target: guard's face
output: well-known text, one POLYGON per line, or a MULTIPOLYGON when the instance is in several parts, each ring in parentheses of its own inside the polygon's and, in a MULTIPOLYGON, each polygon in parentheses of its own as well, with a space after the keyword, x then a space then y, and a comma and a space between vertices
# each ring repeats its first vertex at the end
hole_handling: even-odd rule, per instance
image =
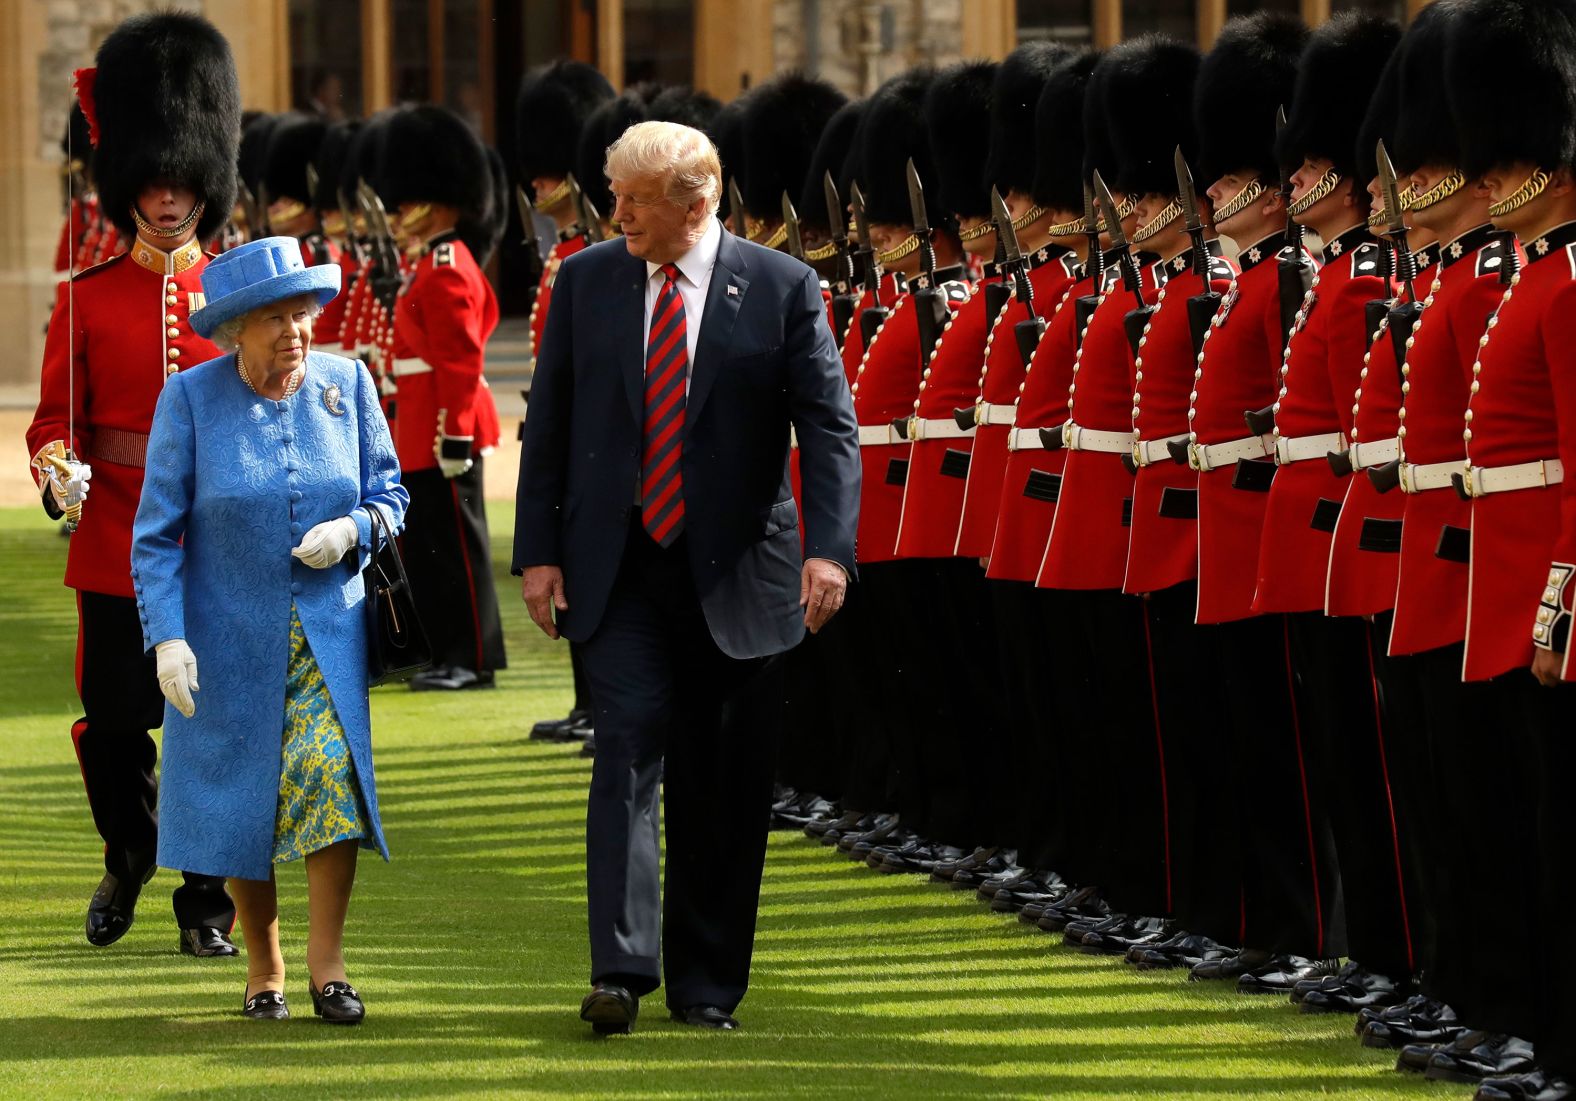
POLYGON ((145 219, 161 229, 173 229, 190 215, 196 204, 197 196, 192 188, 174 180, 161 179, 150 182, 142 188, 137 197, 137 208, 145 219))
POLYGON ((652 263, 670 263, 683 256, 704 233, 704 221, 707 216, 705 200, 700 200, 689 207, 678 206, 666 197, 664 181, 660 177, 634 180, 616 179, 609 181, 615 203, 611 220, 621 228, 629 254, 652 263))
POLYGON ((969 232, 989 223, 990 219, 984 216, 966 216, 958 215, 963 250, 970 255, 988 258, 994 255, 996 244, 995 232, 989 230, 969 240, 969 232))

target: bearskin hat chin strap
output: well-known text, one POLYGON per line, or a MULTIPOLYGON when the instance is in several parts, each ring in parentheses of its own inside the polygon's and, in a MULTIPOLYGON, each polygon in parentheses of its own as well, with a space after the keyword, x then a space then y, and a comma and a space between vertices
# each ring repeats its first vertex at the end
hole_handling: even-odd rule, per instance
POLYGON ((194 227, 205 211, 205 203, 199 200, 185 219, 176 225, 168 228, 160 227, 148 221, 134 203, 131 209, 132 218, 140 234, 146 234, 151 239, 175 239, 183 236, 194 227))
POLYGON ((1542 169, 1536 169, 1513 193, 1504 199, 1491 205, 1488 211, 1490 218, 1498 218, 1517 210, 1542 194, 1551 180, 1550 174, 1542 169))
POLYGON ((1292 202, 1288 209, 1288 215, 1295 217, 1302 215, 1333 192, 1343 178, 1333 167, 1326 171, 1310 190, 1300 198, 1292 202))

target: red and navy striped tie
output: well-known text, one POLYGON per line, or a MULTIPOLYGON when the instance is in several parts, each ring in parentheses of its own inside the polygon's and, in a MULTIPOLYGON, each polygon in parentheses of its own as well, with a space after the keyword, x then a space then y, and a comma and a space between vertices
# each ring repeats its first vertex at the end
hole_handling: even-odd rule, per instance
POLYGON ((652 539, 665 548, 671 545, 685 527, 681 464, 682 441, 685 418, 687 367, 686 314, 676 283, 678 269, 672 263, 661 265, 664 280, 652 312, 646 361, 641 501, 643 526, 652 539))

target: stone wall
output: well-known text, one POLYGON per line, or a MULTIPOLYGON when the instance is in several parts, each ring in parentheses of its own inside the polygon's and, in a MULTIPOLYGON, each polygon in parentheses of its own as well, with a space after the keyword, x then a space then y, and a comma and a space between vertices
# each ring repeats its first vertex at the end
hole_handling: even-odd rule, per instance
POLYGON ((852 96, 867 95, 886 79, 918 63, 945 64, 960 58, 965 0, 776 0, 773 11, 774 62, 777 70, 802 69, 825 78, 852 96))

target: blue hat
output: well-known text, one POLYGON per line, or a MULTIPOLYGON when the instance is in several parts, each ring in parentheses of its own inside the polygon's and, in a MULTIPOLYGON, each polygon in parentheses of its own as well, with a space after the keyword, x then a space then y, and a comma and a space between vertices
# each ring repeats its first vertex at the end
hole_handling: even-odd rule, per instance
POLYGON ((222 254, 207 265, 201 276, 206 305, 190 314, 190 324, 199 335, 209 339, 219 326, 264 305, 308 293, 314 294, 320 307, 332 300, 341 290, 341 269, 335 264, 304 266, 298 241, 292 237, 269 237, 246 243, 222 254))

